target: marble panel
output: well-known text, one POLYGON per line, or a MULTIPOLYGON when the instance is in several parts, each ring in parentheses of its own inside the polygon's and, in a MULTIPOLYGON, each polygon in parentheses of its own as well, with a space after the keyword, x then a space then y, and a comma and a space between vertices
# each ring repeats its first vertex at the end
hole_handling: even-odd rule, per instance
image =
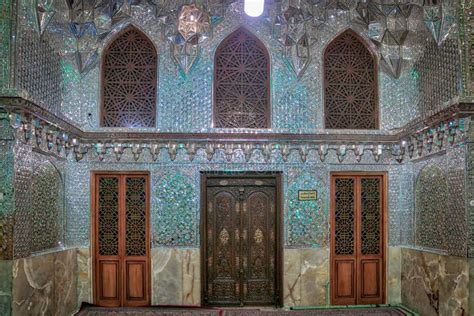
POLYGON ((46 255, 29 257, 13 261, 13 268, 12 311, 14 315, 53 315, 54 303, 54 254, 48 254, 46 255))
POLYGON ((12 285, 12 261, 0 260, 0 315, 9 316, 11 315, 12 285))
POLYGON ((329 283, 329 251, 325 248, 308 248, 304 249, 284 249, 284 253, 283 300, 285 306, 315 306, 328 305, 329 301, 328 295, 329 283))
POLYGON ((468 259, 469 267, 469 280, 471 280, 469 283, 469 309, 470 311, 474 311, 474 281, 473 283, 474 277, 474 259, 470 258, 472 259, 468 259))
POLYGON ((69 315, 76 310, 77 304, 77 291, 76 287, 77 267, 77 253, 76 249, 69 250, 56 253, 54 257, 54 315, 62 316, 65 315, 69 315))
POLYGON ((386 290, 387 292, 387 303, 392 304, 397 304, 401 303, 401 248, 397 247, 389 247, 388 254, 388 261, 387 284, 386 290))
POLYGON ((200 292, 201 288, 200 279, 200 251, 196 248, 189 248, 185 249, 177 248, 156 248, 152 250, 152 305, 200 305, 200 292))
POLYGON ((93 304, 92 289, 92 260, 89 248, 78 248, 77 251, 77 297, 78 305, 80 305, 84 302, 93 304))
POLYGON ((329 279, 329 249, 325 248, 311 248, 309 249, 301 249, 300 253, 301 261, 300 271, 301 275, 301 306, 317 306, 328 305, 329 301, 328 299, 329 279))
POLYGON ((76 308, 76 249, 72 249, 64 251, 29 257, 13 261, 12 310, 13 315, 57 315, 59 316, 72 314, 76 308))
POLYGON ((301 262, 300 249, 284 249, 284 263, 283 272, 283 302, 285 306, 297 306, 301 304, 301 262))
POLYGON ((412 309, 425 316, 436 315, 469 315, 468 298, 469 291, 468 286, 469 275, 467 259, 403 248, 401 251, 401 293, 402 303, 412 309))

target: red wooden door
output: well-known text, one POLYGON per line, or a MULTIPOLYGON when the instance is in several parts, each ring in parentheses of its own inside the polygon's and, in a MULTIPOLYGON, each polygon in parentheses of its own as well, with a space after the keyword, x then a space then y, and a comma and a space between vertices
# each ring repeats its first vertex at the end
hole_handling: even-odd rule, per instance
POLYGON ((149 269, 150 265, 149 256, 149 235, 148 231, 149 211, 149 179, 147 174, 116 174, 108 173, 102 174, 96 173, 93 177, 92 193, 93 197, 94 225, 94 239, 95 301, 96 305, 113 307, 122 306, 144 306, 149 305, 149 269))
POLYGON ((331 296, 333 305, 372 304, 380 304, 385 302, 385 215, 386 203, 385 192, 386 188, 385 181, 385 175, 365 174, 337 174, 331 176, 331 296))

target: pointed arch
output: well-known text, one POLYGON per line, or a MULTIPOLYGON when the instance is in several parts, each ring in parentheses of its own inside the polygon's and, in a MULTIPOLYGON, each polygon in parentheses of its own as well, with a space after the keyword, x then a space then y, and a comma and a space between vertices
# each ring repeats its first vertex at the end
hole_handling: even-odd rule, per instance
POLYGON ((324 73, 325 128, 332 129, 379 129, 378 81, 377 58, 363 38, 349 28, 339 35, 327 45, 323 55, 324 73))
POLYGON ((130 25, 117 34, 103 51, 102 70, 101 105, 101 127, 155 127, 156 117, 157 63, 157 51, 152 41, 140 30, 134 26, 130 25))
POLYGON ((264 44, 253 34, 244 27, 240 27, 224 39, 216 50, 214 61, 214 108, 213 113, 214 127, 221 128, 270 128, 271 122, 270 91, 270 59, 268 51, 264 44))

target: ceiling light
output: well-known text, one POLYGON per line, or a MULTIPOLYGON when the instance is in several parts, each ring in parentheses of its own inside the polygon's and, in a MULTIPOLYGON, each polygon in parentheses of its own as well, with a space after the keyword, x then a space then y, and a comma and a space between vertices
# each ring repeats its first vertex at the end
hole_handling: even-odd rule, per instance
POLYGON ((264 8, 264 0, 245 0, 244 5, 244 10, 247 15, 252 17, 256 17, 260 16, 263 12, 264 8))

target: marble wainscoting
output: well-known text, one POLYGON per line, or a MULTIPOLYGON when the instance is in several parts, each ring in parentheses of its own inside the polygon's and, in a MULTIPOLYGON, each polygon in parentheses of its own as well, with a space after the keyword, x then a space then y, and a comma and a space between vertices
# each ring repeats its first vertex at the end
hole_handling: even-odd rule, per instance
POLYGON ((325 248, 307 248, 303 249, 284 249, 284 254, 283 297, 284 306, 316 306, 329 305, 329 250, 325 248))
POLYGON ((0 315, 7 316, 11 316, 12 286, 12 261, 8 260, 0 260, 0 315))
POLYGON ((443 255, 411 249, 402 248, 401 253, 401 289, 402 303, 412 309, 425 316, 436 315, 469 315, 468 306, 469 284, 469 270, 467 258, 462 258, 443 255))
POLYGON ((388 252, 388 261, 387 282, 386 286, 387 298, 387 303, 392 304, 401 304, 401 248, 397 247, 389 247, 388 252))
POLYGON ((469 309, 470 311, 474 311, 474 260, 473 258, 469 258, 471 259, 468 259, 469 267, 469 281, 470 279, 469 286, 469 309))
POLYGON ((201 294, 200 265, 200 248, 154 248, 152 251, 152 305, 178 305, 199 306, 201 303, 200 292, 201 294))
POLYGON ((77 293, 78 309, 83 302, 92 304, 93 302, 92 292, 93 294, 92 285, 93 276, 92 271, 92 260, 89 248, 77 248, 77 267, 78 271, 77 280, 77 293))
POLYGON ((13 261, 12 274, 12 314, 24 316, 29 315, 57 315, 59 316, 70 315, 75 311, 77 303, 76 291, 77 255, 77 249, 71 249, 62 251, 33 256, 16 260, 13 261))

